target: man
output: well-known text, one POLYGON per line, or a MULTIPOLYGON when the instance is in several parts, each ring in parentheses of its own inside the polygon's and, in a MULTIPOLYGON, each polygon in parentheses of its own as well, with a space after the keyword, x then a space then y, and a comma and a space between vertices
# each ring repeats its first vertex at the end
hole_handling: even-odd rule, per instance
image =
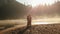
POLYGON ((32 19, 30 14, 29 16, 28 14, 27 19, 27 27, 31 27, 31 19, 32 19))

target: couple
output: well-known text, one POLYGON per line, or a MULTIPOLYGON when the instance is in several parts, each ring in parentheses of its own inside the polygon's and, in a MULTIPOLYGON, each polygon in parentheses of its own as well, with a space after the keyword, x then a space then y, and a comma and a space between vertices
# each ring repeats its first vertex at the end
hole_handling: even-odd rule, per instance
POLYGON ((27 18, 27 28, 31 27, 31 23, 32 19, 31 15, 28 15, 27 18))

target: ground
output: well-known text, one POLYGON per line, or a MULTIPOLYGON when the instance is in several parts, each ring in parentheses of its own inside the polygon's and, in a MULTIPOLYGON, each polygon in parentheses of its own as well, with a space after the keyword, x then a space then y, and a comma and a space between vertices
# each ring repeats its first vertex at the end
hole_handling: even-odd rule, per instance
POLYGON ((25 26, 20 28, 17 28, 13 30, 3 32, 0 34, 60 34, 60 24, 42 24, 38 25, 35 25, 30 28, 26 28, 25 26))

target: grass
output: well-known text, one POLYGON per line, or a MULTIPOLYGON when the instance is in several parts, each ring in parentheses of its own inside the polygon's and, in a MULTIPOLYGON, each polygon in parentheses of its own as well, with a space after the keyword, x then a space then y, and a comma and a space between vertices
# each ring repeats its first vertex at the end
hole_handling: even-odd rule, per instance
POLYGON ((6 32, 1 33, 4 34, 60 34, 60 24, 39 24, 41 25, 36 25, 31 27, 31 28, 22 27, 20 28, 16 28, 15 30, 11 30, 6 32))

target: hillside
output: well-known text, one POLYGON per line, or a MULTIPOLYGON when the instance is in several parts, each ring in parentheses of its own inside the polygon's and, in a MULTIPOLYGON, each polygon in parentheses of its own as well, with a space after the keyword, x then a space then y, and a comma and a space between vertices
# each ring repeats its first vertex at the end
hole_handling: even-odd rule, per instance
POLYGON ((6 0, 6 1, 3 0, 0 0, 0 1, 2 1, 1 6, 0 6, 0 19, 18 19, 18 18, 23 18, 24 15, 27 14, 27 6, 24 5, 14 0, 13 2, 12 0, 6 0), (4 1, 4 2, 3 1, 4 1), (5 2, 5 3, 4 3, 5 2), (7 3, 6 3, 7 2, 7 3))

